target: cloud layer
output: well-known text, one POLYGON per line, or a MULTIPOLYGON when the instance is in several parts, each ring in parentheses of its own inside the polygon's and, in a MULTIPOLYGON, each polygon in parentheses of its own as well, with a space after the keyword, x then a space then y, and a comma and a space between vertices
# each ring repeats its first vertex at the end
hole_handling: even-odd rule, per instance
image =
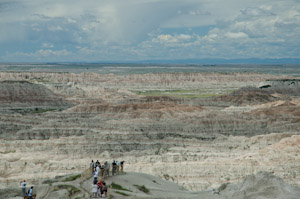
POLYGON ((120 61, 154 59, 223 58, 248 58, 252 57, 263 58, 300 58, 300 0, 295 0, 242 0, 229 0, 225 1, 217 0, 112 0, 90 0, 86 1, 74 0, 1 0, 0 5, 0 61, 120 61))

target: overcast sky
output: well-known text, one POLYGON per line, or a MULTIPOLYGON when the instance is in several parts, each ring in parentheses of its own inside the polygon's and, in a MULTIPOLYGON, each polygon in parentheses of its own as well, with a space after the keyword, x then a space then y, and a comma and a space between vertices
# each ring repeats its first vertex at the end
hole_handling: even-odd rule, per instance
POLYGON ((127 61, 157 59, 181 59, 226 58, 300 58, 300 0, 25 0, 0 0, 0 62, 11 61, 34 61, 127 61))

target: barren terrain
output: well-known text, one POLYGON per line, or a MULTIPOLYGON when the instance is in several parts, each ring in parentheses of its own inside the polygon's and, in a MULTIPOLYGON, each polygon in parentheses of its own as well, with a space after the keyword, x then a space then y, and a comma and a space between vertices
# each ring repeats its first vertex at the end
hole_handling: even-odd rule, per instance
POLYGON ((299 79, 285 75, 275 75, 244 72, 246 73, 157 73, 118 75, 114 74, 50 72, 0 72, 0 184, 1 188, 17 186, 20 180, 26 179, 33 184, 40 180, 83 171, 87 168, 91 159, 102 161, 115 159, 126 161, 125 171, 148 173, 174 182, 190 190, 200 190, 211 189, 223 183, 236 182, 248 175, 261 171, 269 171, 282 178, 290 184, 300 186, 300 100, 299 79))

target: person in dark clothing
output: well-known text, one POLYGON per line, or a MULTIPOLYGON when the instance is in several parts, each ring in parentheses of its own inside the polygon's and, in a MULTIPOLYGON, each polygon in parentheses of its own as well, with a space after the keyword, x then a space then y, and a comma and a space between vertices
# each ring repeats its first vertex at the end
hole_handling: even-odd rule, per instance
POLYGON ((96 167, 99 166, 100 168, 101 165, 99 161, 97 159, 96 163, 96 167))
POLYGON ((124 165, 125 161, 124 160, 120 162, 121 171, 119 172, 122 174, 124 170, 124 165))
POLYGON ((102 189, 102 194, 101 192, 102 196, 104 194, 105 199, 107 196, 107 187, 105 182, 103 182, 102 189))
POLYGON ((31 186, 31 187, 28 191, 28 193, 29 199, 33 199, 32 195, 33 197, 33 186, 31 186))
POLYGON ((117 165, 115 159, 112 164, 112 175, 115 175, 116 173, 117 165))

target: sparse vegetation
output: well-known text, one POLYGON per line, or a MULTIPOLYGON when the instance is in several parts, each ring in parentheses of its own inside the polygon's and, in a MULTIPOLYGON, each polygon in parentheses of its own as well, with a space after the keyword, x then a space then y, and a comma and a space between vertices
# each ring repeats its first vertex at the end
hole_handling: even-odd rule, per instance
POLYGON ((203 98, 219 96, 223 94, 231 92, 233 90, 229 90, 223 93, 214 93, 213 91, 209 90, 178 90, 174 89, 176 90, 155 90, 137 91, 132 91, 139 95, 150 96, 164 96, 182 98, 187 98, 191 99, 196 98, 203 98))
POLYGON ((142 186, 138 185, 133 185, 138 188, 138 190, 142 191, 143 192, 148 194, 150 191, 150 190, 143 185, 142 186))
POLYGON ((75 195, 76 194, 82 191, 79 191, 81 190, 76 187, 72 185, 64 184, 59 184, 61 185, 57 185, 54 187, 54 191, 61 190, 59 189, 64 189, 68 190, 69 194, 69 196, 75 195))
POLYGON ((133 192, 131 190, 124 188, 120 185, 113 182, 112 181, 111 188, 114 189, 126 191, 133 192))
POLYGON ((4 154, 15 153, 17 151, 15 150, 6 150, 8 151, 0 152, 2 154, 4 154))
POLYGON ((164 174, 163 177, 167 180, 171 179, 170 178, 170 176, 168 174, 164 174))
POLYGON ((130 195, 123 192, 118 191, 114 192, 124 196, 130 196, 130 195))
POLYGON ((70 176, 64 179, 63 182, 73 181, 81 177, 81 174, 77 174, 77 175, 70 176))
POLYGON ((26 108, 22 109, 13 109, 11 110, 17 113, 24 114, 22 115, 29 114, 37 114, 51 111, 55 111, 59 109, 53 108, 39 108, 37 107, 33 109, 26 108))
POLYGON ((57 182, 57 181, 49 179, 45 180, 41 183, 46 184, 51 184, 57 182))

